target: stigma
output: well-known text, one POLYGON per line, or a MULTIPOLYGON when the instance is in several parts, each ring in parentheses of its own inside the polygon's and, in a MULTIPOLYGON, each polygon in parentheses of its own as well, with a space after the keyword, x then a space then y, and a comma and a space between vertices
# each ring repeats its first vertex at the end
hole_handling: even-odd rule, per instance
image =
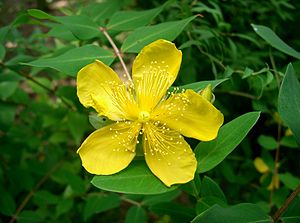
POLYGON ((143 123, 148 122, 150 119, 150 113, 146 111, 143 111, 139 112, 138 120, 143 123))

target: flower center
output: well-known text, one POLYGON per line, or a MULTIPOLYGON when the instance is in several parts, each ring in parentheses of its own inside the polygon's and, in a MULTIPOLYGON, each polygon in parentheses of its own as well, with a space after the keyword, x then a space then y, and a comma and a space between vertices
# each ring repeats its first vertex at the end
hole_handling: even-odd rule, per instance
POLYGON ((138 113, 140 114, 139 115, 138 120, 143 123, 149 121, 150 117, 150 113, 146 111, 142 111, 138 113))

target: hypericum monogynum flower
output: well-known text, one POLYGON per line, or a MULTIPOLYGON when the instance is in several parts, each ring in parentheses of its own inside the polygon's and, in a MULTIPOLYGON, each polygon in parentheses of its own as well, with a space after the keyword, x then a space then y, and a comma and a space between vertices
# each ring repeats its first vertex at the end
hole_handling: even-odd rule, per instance
POLYGON ((167 93, 169 88, 175 80, 179 71, 182 58, 182 54, 173 43, 165 40, 158 40, 143 48, 134 61, 132 69, 133 84, 129 85, 122 82, 116 73, 109 67, 97 60, 87 65, 80 70, 77 77, 77 94, 81 103, 86 107, 93 107, 101 116, 105 116, 116 122, 94 131, 82 144, 78 150, 83 166, 88 172, 99 175, 108 175, 116 173, 127 167, 136 155, 136 144, 142 143, 143 152, 146 162, 152 173, 168 186, 179 183, 185 183, 193 179, 197 164, 195 156, 188 143, 184 140, 183 136, 195 138, 204 141, 209 141, 216 137, 219 129, 223 122, 223 115, 207 100, 192 90, 177 92, 167 93))

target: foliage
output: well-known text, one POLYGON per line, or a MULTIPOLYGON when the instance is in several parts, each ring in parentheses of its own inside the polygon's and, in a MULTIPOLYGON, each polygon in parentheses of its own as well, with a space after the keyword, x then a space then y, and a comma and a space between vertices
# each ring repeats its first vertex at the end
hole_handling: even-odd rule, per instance
POLYGON ((299 159, 300 125, 299 77, 300 71, 299 52, 300 46, 298 24, 300 3, 294 0, 244 1, 223 1, 219 0, 203 1, 179 0, 123 1, 112 0, 108 1, 37 1, 32 5, 27 1, 14 5, 8 1, 2 4, 0 39, 0 160, 0 222, 154 222, 158 223, 177 222, 275 222, 281 220, 287 223, 300 221, 299 209, 300 201, 298 194, 300 181, 299 159), (216 139, 209 142, 200 142, 191 139, 187 140, 195 152, 198 162, 198 170, 193 181, 186 184, 167 187, 151 174, 143 160, 136 160, 124 171, 112 176, 92 176, 83 170, 76 151, 83 140, 94 129, 111 123, 104 117, 96 116, 92 110, 85 109, 79 102, 76 93, 76 73, 86 64, 98 59, 123 74, 117 55, 104 32, 109 35, 121 51, 128 68, 141 48, 160 37, 172 41, 184 52, 180 73, 174 85, 185 89, 189 88, 199 92, 209 84, 213 85, 215 98, 214 104, 225 115, 225 123, 216 139), (291 204, 284 201, 295 190, 291 204))

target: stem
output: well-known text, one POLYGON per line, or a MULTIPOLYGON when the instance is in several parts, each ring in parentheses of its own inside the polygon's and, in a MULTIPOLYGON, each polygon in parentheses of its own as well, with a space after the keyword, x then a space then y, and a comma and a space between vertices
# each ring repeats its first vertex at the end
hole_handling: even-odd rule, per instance
MULTIPOLYGON (((275 179, 275 183, 278 177, 278 172, 279 164, 278 166, 279 161, 280 147, 281 130, 282 128, 281 123, 278 123, 277 132, 277 142, 275 158, 274 163, 275 163, 274 166, 273 177, 272 182, 274 178, 275 179)), ((274 193, 275 185, 271 188, 270 195, 270 206, 272 206, 272 198, 274 193)))
POLYGON ((110 43, 113 48, 114 51, 117 57, 118 57, 121 64, 125 72, 125 74, 128 80, 132 83, 132 79, 123 60, 122 55, 122 54, 116 45, 113 40, 110 36, 105 28, 101 27, 100 26, 100 30, 104 35, 110 43))
MULTIPOLYGON (((225 70, 226 68, 226 67, 222 62, 222 61, 210 54, 206 52, 198 45, 196 45, 197 49, 201 52, 200 53, 206 56, 212 61, 216 62, 221 68, 225 70)), ((193 39, 190 32, 187 33, 190 40, 194 40, 193 39)))
POLYGON ((61 99, 62 102, 69 108, 74 111, 76 111, 76 108, 71 105, 68 101, 61 97, 59 97, 54 93, 56 92, 42 83, 33 78, 31 75, 21 72, 18 72, 18 74, 22 76, 36 84, 41 87, 47 91, 52 95, 61 99))
POLYGON ((62 161, 61 161, 51 168, 47 173, 33 188, 26 196, 22 202, 17 209, 15 213, 11 218, 9 222, 10 223, 14 223, 18 216, 25 207, 35 193, 48 179, 52 173, 58 169, 58 168, 62 163, 62 161))
POLYGON ((141 205, 142 207, 142 204, 138 202, 131 199, 126 198, 122 196, 120 197, 121 199, 122 200, 126 202, 140 207, 141 205))
MULTIPOLYGON (((281 136, 282 126, 280 122, 278 122, 277 131, 277 141, 275 157, 274 164, 275 162, 274 168, 272 182, 274 178, 275 184, 278 178, 278 172, 279 164, 278 166, 279 161, 280 149, 280 142, 281 136)), ((269 54, 269 55, 272 67, 273 68, 277 84, 278 90, 280 89, 280 78, 279 78, 275 62, 272 52, 272 50, 270 47, 269 54)), ((273 185, 270 192, 270 206, 272 206, 272 201, 274 192, 276 185, 273 185)))
POLYGON ((273 217, 274 222, 277 222, 283 213, 289 206, 291 203, 297 196, 300 192, 300 185, 298 185, 298 186, 285 201, 283 205, 277 210, 273 217))
POLYGON ((254 96, 250 94, 242 92, 236 91, 227 91, 219 90, 215 90, 216 93, 225 93, 237 96, 248 98, 252 100, 256 100, 258 99, 254 96))
POLYGON ((275 61, 272 53, 272 49, 270 47, 269 55, 272 67, 273 68, 276 80, 278 89, 280 88, 280 78, 279 78, 275 63, 275 61))

